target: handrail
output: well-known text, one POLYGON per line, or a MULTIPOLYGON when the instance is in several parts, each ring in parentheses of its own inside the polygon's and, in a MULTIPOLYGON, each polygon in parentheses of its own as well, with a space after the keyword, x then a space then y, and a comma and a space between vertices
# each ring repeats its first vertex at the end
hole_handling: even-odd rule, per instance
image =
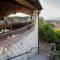
POLYGON ((11 31, 11 34, 14 35, 16 33, 23 32, 28 29, 32 27, 34 24, 30 24, 26 26, 17 30, 13 31, 11 31))
MULTIPOLYGON (((23 55, 31 53, 32 50, 37 48, 39 47, 34 47, 30 49, 31 50, 22 54, 17 55, 6 59, 7 60, 11 60, 11 59, 19 57, 23 55)), ((28 56, 28 60, 29 60, 29 54, 28 56)))
POLYGON ((26 30, 27 30, 33 26, 34 24, 33 25, 32 23, 22 28, 18 29, 14 31, 10 31, 0 35, 0 38, 13 35, 18 33, 23 32, 26 30))

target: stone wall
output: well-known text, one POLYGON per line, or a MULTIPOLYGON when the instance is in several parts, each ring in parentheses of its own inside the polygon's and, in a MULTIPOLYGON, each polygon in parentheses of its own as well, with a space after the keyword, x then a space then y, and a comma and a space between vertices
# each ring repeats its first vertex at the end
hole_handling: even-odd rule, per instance
POLYGON ((14 57, 14 56, 18 56, 18 57, 16 57, 10 60, 28 60, 28 58, 30 58, 38 52, 38 48, 37 47, 38 47, 38 15, 37 15, 37 11, 34 11, 33 16, 32 16, 32 19, 34 21, 34 27, 31 30, 28 30, 24 33, 23 34, 17 34, 10 37, 4 38, 3 39, 0 39, 0 60, 6 60, 7 58, 14 57), (31 52, 27 54, 21 56, 18 56, 18 55, 23 54, 23 53, 28 52, 31 50, 31 52), (31 49, 32 49, 32 50, 31 49))

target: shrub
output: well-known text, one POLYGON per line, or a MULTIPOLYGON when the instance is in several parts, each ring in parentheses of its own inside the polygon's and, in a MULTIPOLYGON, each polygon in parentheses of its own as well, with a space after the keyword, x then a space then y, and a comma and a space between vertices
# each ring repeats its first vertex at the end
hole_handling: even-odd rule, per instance
MULTIPOLYGON (((52 28, 52 25, 47 22, 44 21, 43 18, 39 20, 39 23, 38 24, 39 26, 38 26, 38 30, 39 30, 39 37, 44 40, 50 43, 51 42, 51 43, 53 42, 54 43, 56 44, 56 51, 59 51, 59 53, 56 54, 60 54, 60 29, 57 29, 55 30, 52 28)), ((60 57, 60 56, 59 57, 60 57)), ((60 58, 59 59, 60 59, 60 58)))
POLYGON ((54 42, 58 39, 55 32, 54 31, 49 23, 45 22, 42 18, 40 21, 39 19, 39 28, 38 26, 39 33, 39 37, 46 41, 50 42, 54 42))

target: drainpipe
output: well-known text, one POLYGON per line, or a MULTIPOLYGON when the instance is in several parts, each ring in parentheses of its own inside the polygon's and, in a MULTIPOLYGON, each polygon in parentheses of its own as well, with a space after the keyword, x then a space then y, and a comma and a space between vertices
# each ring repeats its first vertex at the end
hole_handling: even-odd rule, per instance
MULTIPOLYGON (((39 39, 39 35, 38 37, 38 54, 40 53, 39 46, 39 41, 40 43, 39 39)), ((38 20, 39 22, 39 17, 40 11, 38 11, 38 20)))

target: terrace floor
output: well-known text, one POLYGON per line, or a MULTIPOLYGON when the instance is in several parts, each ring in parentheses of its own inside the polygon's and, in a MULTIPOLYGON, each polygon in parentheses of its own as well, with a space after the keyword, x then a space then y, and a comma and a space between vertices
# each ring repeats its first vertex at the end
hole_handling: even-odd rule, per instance
POLYGON ((50 52, 49 54, 50 45, 46 42, 45 42, 42 40, 40 40, 40 47, 39 51, 40 49, 40 54, 35 55, 31 60, 49 60, 49 56, 50 52))
POLYGON ((37 54, 39 55, 35 55, 31 60, 49 60, 49 57, 45 55, 41 54, 37 54))

